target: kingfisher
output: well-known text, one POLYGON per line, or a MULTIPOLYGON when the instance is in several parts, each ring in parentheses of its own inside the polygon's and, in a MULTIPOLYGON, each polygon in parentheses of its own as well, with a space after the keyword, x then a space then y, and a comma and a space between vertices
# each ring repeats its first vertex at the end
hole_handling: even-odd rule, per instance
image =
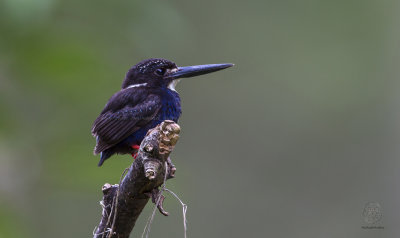
POLYGON ((233 66, 234 65, 229 63, 221 64, 213 64, 178 67, 175 63, 165 59, 151 58, 140 62, 129 69, 123 81, 121 90, 114 94, 109 100, 95 121, 92 127, 92 134, 96 139, 96 145, 94 149, 94 155, 100 154, 100 160, 97 166, 101 166, 108 158, 115 154, 131 154, 135 159, 141 143, 145 136, 148 130, 153 128, 165 120, 171 120, 177 123, 181 113, 181 105, 179 95, 175 88, 177 84, 181 79, 205 74, 217 71, 233 66))

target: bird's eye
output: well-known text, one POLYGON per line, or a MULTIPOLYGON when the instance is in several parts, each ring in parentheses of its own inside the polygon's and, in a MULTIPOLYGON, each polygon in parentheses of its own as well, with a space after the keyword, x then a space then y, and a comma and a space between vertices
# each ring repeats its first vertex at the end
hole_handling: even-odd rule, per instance
POLYGON ((160 76, 162 76, 166 73, 166 69, 160 68, 156 70, 155 73, 160 76))

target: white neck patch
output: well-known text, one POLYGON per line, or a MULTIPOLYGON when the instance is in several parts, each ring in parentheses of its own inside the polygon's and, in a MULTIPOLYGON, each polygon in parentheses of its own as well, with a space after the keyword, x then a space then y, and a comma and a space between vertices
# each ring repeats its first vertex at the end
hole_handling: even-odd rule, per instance
POLYGON ((143 83, 141 84, 137 84, 131 85, 125 88, 126 89, 140 87, 148 85, 146 84, 148 83, 143 83))
POLYGON ((180 79, 176 79, 172 81, 171 81, 168 86, 169 89, 176 92, 176 89, 175 88, 178 83, 179 83, 180 79))

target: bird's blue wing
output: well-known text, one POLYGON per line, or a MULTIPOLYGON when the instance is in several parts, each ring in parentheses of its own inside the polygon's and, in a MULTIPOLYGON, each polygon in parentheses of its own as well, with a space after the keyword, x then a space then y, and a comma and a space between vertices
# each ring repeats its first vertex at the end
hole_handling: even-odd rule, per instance
POLYGON ((117 94, 113 96, 112 103, 115 105, 107 105, 100 116, 95 121, 92 128, 92 135, 97 138, 97 143, 93 154, 97 154, 117 144, 129 136, 142 127, 146 125, 154 119, 161 107, 160 98, 156 95, 151 94, 141 99, 135 98, 129 101, 129 95, 123 93, 117 94))

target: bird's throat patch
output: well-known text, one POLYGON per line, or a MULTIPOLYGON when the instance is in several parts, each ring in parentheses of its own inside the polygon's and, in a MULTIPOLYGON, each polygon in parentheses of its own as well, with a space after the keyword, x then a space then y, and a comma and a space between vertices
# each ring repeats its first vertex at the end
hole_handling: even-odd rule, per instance
POLYGON ((173 91, 177 91, 176 90, 175 88, 178 83, 179 83, 180 79, 176 79, 172 81, 171 81, 168 86, 169 89, 173 91))

